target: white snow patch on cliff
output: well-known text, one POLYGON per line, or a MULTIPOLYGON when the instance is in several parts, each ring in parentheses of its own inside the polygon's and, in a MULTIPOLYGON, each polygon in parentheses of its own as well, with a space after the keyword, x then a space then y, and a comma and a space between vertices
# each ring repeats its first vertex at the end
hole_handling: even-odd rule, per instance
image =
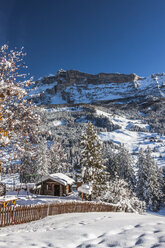
POLYGON ((58 126, 65 125, 65 122, 64 121, 56 120, 54 122, 53 120, 52 126, 58 126))
POLYGON ((68 103, 64 100, 63 99, 60 92, 58 93, 51 98, 51 104, 65 104, 68 103))

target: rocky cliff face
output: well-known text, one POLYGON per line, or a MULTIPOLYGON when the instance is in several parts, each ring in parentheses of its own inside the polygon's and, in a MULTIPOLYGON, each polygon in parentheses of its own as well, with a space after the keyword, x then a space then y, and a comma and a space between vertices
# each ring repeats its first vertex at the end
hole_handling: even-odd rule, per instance
POLYGON ((40 80, 36 81, 35 87, 33 90, 33 95, 41 94, 36 98, 36 102, 41 103, 47 104, 82 103, 93 103, 99 101, 108 101, 117 100, 140 97, 145 96, 151 96, 164 97, 165 91, 165 74, 156 74, 146 78, 141 78, 135 74, 104 73, 100 73, 95 75, 89 74, 74 70, 65 71, 63 70, 59 70, 56 75, 52 76, 45 77, 40 80))
POLYGON ((61 78, 67 82, 67 85, 71 85, 75 84, 78 85, 83 83, 81 82, 85 82, 87 84, 95 84, 95 85, 107 83, 120 83, 129 82, 133 81, 138 78, 136 75, 137 74, 128 74, 130 75, 115 73, 101 73, 93 75, 94 74, 89 74, 78 71, 72 70, 66 71, 62 71, 60 70, 57 74, 57 80, 60 80, 61 78))

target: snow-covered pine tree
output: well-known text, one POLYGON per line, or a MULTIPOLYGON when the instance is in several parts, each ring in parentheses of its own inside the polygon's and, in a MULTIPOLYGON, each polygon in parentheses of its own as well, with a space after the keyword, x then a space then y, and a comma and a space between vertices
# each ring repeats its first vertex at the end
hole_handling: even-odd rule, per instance
POLYGON ((48 175, 49 171, 49 166, 50 162, 49 151, 47 143, 47 141, 46 137, 42 137, 40 140, 40 144, 39 142, 37 149, 38 150, 37 161, 37 174, 40 180, 43 176, 48 175))
POLYGON ((162 186, 163 198, 165 198, 165 167, 163 167, 165 166, 161 167, 162 173, 162 180, 163 178, 162 186))
POLYGON ((111 203, 116 204, 118 205, 121 211, 132 212, 138 212, 140 213, 145 211, 145 202, 141 201, 137 198, 135 194, 127 182, 123 179, 120 179, 116 174, 116 177, 112 180, 110 180, 109 186, 107 191, 105 193, 102 198, 103 201, 111 203))
POLYGON ((135 181, 136 183, 135 176, 133 166, 133 160, 131 156, 127 150, 124 146, 125 145, 121 145, 118 150, 118 152, 112 152, 112 150, 111 149, 110 156, 108 166, 108 170, 111 176, 111 178, 115 178, 117 174, 118 177, 119 175, 119 178, 123 179, 128 182, 128 183, 133 189, 135 186, 135 181))
POLYGON ((162 167, 158 167, 157 165, 158 180, 160 188, 161 200, 164 204, 165 196, 165 183, 164 178, 163 171, 162 167))
POLYGON ((28 143, 25 145, 25 149, 26 151, 21 159, 20 177, 20 181, 24 183, 32 182, 36 182, 37 178, 38 178, 37 171, 37 157, 38 153, 37 150, 37 146, 32 146, 32 145, 28 143))
POLYGON ((137 173, 137 194, 140 200, 145 200, 146 198, 146 190, 148 183, 147 184, 148 174, 148 170, 146 162, 146 158, 143 150, 142 147, 139 151, 137 165, 138 170, 137 173))
POLYGON ((149 169, 148 174, 148 180, 147 197, 148 195, 147 200, 148 206, 151 210, 156 211, 157 211, 160 209, 161 201, 161 197, 162 195, 159 182, 158 172, 158 168, 156 164, 154 159, 151 154, 151 149, 148 147, 146 151, 146 159, 147 165, 149 169))
POLYGON ((119 177, 124 179, 124 180, 128 182, 129 186, 130 185, 133 189, 135 185, 135 175, 133 167, 133 160, 130 154, 126 148, 122 145, 119 150, 118 156, 119 162, 121 166, 120 165, 120 170, 119 177))
POLYGON ((145 201, 149 209, 153 211, 157 211, 160 209, 162 193, 159 181, 158 168, 151 154, 151 149, 148 147, 145 152, 145 155, 142 150, 140 152, 138 161, 137 165, 138 171, 137 177, 138 181, 137 186, 137 193, 140 198, 140 199, 145 201))
POLYGON ((95 131, 92 123, 88 122, 86 130, 86 133, 83 134, 81 138, 82 151, 81 156, 82 176, 82 182, 89 185, 91 189, 91 199, 96 199, 100 197, 107 187, 107 180, 108 174, 105 170, 105 166, 103 165, 102 152, 102 148, 98 136, 95 131))
POLYGON ((118 162, 118 153, 113 151, 114 150, 110 148, 107 152, 106 150, 106 157, 108 153, 107 164, 106 162, 107 166, 107 169, 110 174, 111 179, 114 179, 118 174, 119 176, 120 170, 120 164, 118 162))
POLYGON ((48 170, 50 174, 55 173, 68 173, 70 169, 70 166, 67 160, 67 154, 65 154, 63 148, 60 143, 56 140, 54 140, 52 145, 51 146, 49 150, 49 158, 50 162, 49 163, 48 170))

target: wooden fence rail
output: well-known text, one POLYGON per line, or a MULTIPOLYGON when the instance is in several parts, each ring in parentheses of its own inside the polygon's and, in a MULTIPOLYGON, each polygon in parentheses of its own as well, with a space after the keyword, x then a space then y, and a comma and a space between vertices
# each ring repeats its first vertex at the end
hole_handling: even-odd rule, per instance
POLYGON ((42 219, 47 216, 61 214, 67 213, 86 212, 114 212, 118 211, 118 210, 117 206, 112 205, 103 203, 87 202, 66 202, 64 203, 58 203, 44 204, 38 205, 16 206, 11 206, 4 208, 0 207, 0 227, 3 227, 11 225, 20 224, 37 220, 42 219))

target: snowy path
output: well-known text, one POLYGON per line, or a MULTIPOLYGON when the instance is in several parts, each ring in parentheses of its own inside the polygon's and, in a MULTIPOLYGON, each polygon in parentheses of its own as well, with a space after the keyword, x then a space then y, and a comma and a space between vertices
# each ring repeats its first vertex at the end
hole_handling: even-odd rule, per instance
POLYGON ((75 214, 66 214, 49 217, 42 220, 25 224, 3 228, 0 229, 0 248, 6 248, 10 247, 15 248, 46 248, 50 247, 55 248, 82 248, 97 247, 101 248, 110 247, 131 248, 135 247, 144 248, 165 247, 165 217, 158 216, 147 214, 143 215, 124 213, 77 213, 75 214))

